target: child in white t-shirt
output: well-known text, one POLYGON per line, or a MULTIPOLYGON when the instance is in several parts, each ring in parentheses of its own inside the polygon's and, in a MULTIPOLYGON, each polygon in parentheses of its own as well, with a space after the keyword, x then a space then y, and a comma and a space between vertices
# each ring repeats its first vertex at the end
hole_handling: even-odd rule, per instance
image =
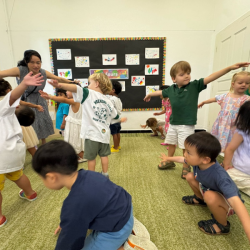
POLYGON ((37 198, 37 194, 32 188, 28 177, 24 175, 22 169, 25 161, 26 149, 25 143, 23 141, 22 131, 21 126, 30 126, 34 121, 35 115, 33 110, 25 106, 19 106, 20 98, 28 86, 40 86, 43 78, 38 74, 33 77, 31 72, 26 75, 20 85, 11 91, 4 92, 0 81, 0 155, 1 162, 0 167, 0 227, 4 226, 7 221, 6 217, 2 213, 2 195, 1 193, 4 187, 5 177, 16 183, 21 190, 19 193, 20 198, 26 199, 32 201, 37 198))
MULTIPOLYGON (((112 103, 105 95, 109 93, 112 89, 112 84, 109 78, 105 74, 101 73, 94 73, 89 78, 89 84, 88 88, 82 88, 73 84, 65 84, 59 83, 55 80, 48 81, 51 85, 57 88, 61 88, 73 92, 73 97, 75 102, 80 102, 82 105, 82 117, 81 138, 85 138, 85 152, 84 156, 88 161, 88 170, 95 171, 96 159, 97 154, 101 157, 102 169, 102 174, 108 178, 108 157, 111 153, 110 148, 110 130, 109 128, 111 119, 114 118, 118 120, 119 116, 112 103)), ((126 120, 126 117, 120 120, 122 122, 126 120)))

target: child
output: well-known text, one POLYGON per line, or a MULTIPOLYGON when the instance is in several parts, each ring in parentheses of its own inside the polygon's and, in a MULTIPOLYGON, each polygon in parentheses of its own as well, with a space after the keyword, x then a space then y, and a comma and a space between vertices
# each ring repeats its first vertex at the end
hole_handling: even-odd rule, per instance
MULTIPOLYGON (((69 110, 69 104, 65 103, 60 103, 58 107, 58 109, 56 115, 56 129, 60 130, 60 132, 64 137, 64 131, 66 123, 66 117, 68 116, 69 110)), ((60 97, 62 97, 67 98, 66 91, 62 89, 58 89, 57 91, 57 95, 60 97)))
MULTIPOLYGON (((45 186, 54 190, 59 190, 64 187, 70 190, 68 197, 65 199, 61 211, 61 220, 60 225, 55 232, 56 234, 61 228, 61 232, 57 241, 56 250, 82 249, 87 250, 97 250, 101 249, 114 250, 119 249, 129 236, 133 228, 133 213, 131 197, 122 187, 116 185, 100 174, 82 169, 77 171, 78 166, 77 157, 73 148, 70 144, 60 140, 55 140, 49 142, 38 149, 33 159, 32 164, 33 168, 39 175, 43 181, 45 186), (88 228, 94 231, 85 239, 88 228)), ((90 88, 89 94, 92 92, 90 88)))
MULTIPOLYGON (((174 155, 175 150, 175 146, 178 142, 179 147, 184 150, 184 141, 189 135, 194 133, 194 127, 196 123, 197 119, 197 109, 199 93, 206 88, 207 84, 215 80, 232 70, 248 66, 250 63, 239 63, 213 73, 204 79, 196 80, 190 82, 191 76, 190 77, 191 69, 189 62, 181 61, 172 66, 170 73, 172 79, 175 84, 171 85, 169 88, 162 91, 157 91, 149 94, 143 99, 148 102, 152 96, 159 96, 161 95, 165 98, 169 98, 171 105, 172 109, 172 113, 170 119, 170 124, 166 140, 165 142, 169 144, 168 156, 171 157, 174 155)), ((171 162, 164 162, 157 167, 161 170, 175 167, 175 164, 171 162)), ((183 168, 181 178, 185 179, 186 174, 192 170, 187 164, 183 164, 183 168)))
POLYGON ((224 159, 223 164, 224 168, 236 184, 239 189, 243 192, 250 196, 250 114, 250 101, 247 101, 241 106, 235 123, 236 127, 236 130, 231 141, 227 147, 225 151, 224 159), (232 160, 232 165, 230 164, 232 160))
POLYGON ((55 96, 49 95, 45 92, 43 91, 39 91, 39 92, 43 98, 49 100, 49 99, 53 100, 57 102, 69 104, 70 106, 68 115, 65 120, 66 120, 66 123, 64 135, 64 141, 65 141, 71 144, 75 150, 77 155, 78 155, 78 162, 81 163, 86 161, 88 161, 83 158, 84 154, 84 139, 80 138, 81 125, 82 121, 82 107, 79 103, 74 101, 72 93, 69 91, 66 92, 67 98, 63 96, 55 96))
POLYGON ((161 157, 163 161, 173 161, 181 163, 185 162, 189 165, 193 166, 193 173, 187 173, 186 180, 195 194, 191 196, 184 196, 181 201, 187 205, 193 205, 208 206, 209 209, 212 215, 212 219, 198 222, 199 229, 203 232, 210 235, 222 235, 230 233, 230 224, 227 220, 227 217, 236 213, 238 216, 242 224, 248 238, 250 241, 250 218, 241 198, 239 191, 235 184, 228 174, 220 165, 216 160, 216 158, 221 150, 220 142, 212 135, 206 132, 198 132, 187 137, 185 141, 185 150, 184 157, 166 157, 163 153, 161 157))
MULTIPOLYGON (((115 109, 116 109, 117 113, 120 117, 121 114, 122 108, 122 103, 120 99, 118 96, 120 93, 122 89, 122 88, 121 84, 117 81, 112 81, 112 84, 113 88, 107 97, 110 99, 113 104, 115 109)), ((110 128, 111 134, 113 138, 114 145, 111 148, 111 152, 119 152, 120 148, 121 150, 120 141, 120 136, 121 124, 120 119, 112 119, 111 121, 110 128)))
MULTIPOLYGON (((169 99, 170 98, 163 98, 162 94, 160 97, 162 99, 162 103, 163 109, 162 111, 158 113, 154 113, 155 116, 165 114, 165 132, 167 135, 168 130, 170 123, 169 125, 170 119, 170 115, 171 117, 172 111, 171 105, 169 99)), ((168 88, 170 86, 166 85, 162 85, 160 88, 160 90, 163 90, 168 88)), ((164 142, 162 143, 160 144, 164 146, 169 145, 166 142, 164 142)))
POLYGON ((153 133, 153 134, 150 135, 153 136, 158 136, 158 132, 160 132, 161 136, 161 139, 165 139, 165 137, 163 127, 165 123, 163 120, 158 120, 155 118, 150 118, 146 121, 146 125, 141 125, 142 128, 150 127, 152 129, 153 133))
POLYGON ((32 76, 32 71, 26 75, 20 85, 10 92, 6 94, 5 92, 0 91, 0 127, 1 131, 0 136, 0 157, 1 161, 0 168, 0 227, 4 226, 7 222, 6 217, 2 213, 2 195, 1 193, 4 187, 5 177, 16 183, 21 190, 19 193, 20 198, 26 199, 32 201, 37 198, 37 194, 32 188, 29 180, 26 175, 24 175, 22 170, 24 162, 25 162, 26 148, 25 144, 22 139, 22 131, 20 125, 25 126, 29 126, 33 123, 35 118, 34 111, 27 107, 22 106, 16 109, 19 104, 20 98, 28 86, 40 86, 44 79, 39 74, 32 76))
POLYGON ((232 79, 231 88, 230 90, 234 91, 220 95, 218 95, 214 98, 212 98, 200 103, 198 106, 198 108, 202 107, 205 104, 216 102, 221 106, 221 111, 220 111, 216 120, 213 125, 211 133, 220 141, 223 153, 228 144, 232 139, 235 129, 234 123, 238 113, 240 107, 245 101, 250 100, 250 97, 243 93, 248 89, 250 82, 250 72, 243 71, 233 75, 232 79))
MULTIPOLYGON (((84 156, 88 161, 88 170, 95 171, 96 159, 97 154, 101 157, 102 169, 102 174, 108 178, 109 178, 108 171, 108 157, 111 153, 110 148, 110 131, 109 126, 112 118, 118 119, 119 117, 112 103, 104 94, 108 94, 112 89, 112 85, 110 80, 105 74, 101 73, 95 73, 89 77, 89 84, 88 88, 82 88, 73 84, 61 84, 54 80, 49 82, 52 86, 62 88, 69 91, 73 92, 73 97, 75 102, 80 102, 82 105, 82 117, 81 138, 85 138, 85 143, 84 147, 85 149, 84 156)), ((121 118, 122 123, 126 118, 121 118)))

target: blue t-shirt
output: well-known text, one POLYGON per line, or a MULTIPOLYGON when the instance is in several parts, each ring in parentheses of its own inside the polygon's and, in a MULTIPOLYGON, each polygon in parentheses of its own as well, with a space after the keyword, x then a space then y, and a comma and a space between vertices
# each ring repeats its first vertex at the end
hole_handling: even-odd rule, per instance
POLYGON ((71 105, 64 103, 60 103, 57 111, 56 118, 56 129, 59 129, 60 131, 61 123, 62 125, 64 115, 68 115, 69 111, 69 106, 71 105))
POLYGON ((237 196, 242 200, 238 189, 235 183, 234 182, 222 166, 217 162, 215 164, 208 168, 204 170, 200 170, 198 166, 193 166, 193 170, 195 178, 202 186, 203 191, 210 190, 216 191, 224 195, 226 199, 228 199, 232 197, 237 196))
POLYGON ((116 232, 122 229, 129 219, 131 214, 131 196, 122 187, 118 186, 99 173, 91 171, 87 171, 82 169, 78 171, 78 176, 70 191, 68 196, 64 201, 61 212, 61 221, 60 225, 62 229, 57 242, 56 250, 78 250, 83 248, 87 230, 90 229, 103 232, 116 232))

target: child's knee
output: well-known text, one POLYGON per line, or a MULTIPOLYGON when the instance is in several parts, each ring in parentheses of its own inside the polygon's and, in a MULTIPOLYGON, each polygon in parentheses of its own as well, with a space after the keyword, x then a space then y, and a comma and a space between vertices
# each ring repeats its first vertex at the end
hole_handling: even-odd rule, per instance
POLYGON ((211 204, 215 204, 217 200, 217 193, 213 191, 208 191, 210 190, 206 191, 203 195, 204 200, 208 205, 211 204))
POLYGON ((191 172, 189 172, 186 176, 186 181, 190 183, 190 182, 195 181, 196 181, 194 177, 194 174, 191 172))

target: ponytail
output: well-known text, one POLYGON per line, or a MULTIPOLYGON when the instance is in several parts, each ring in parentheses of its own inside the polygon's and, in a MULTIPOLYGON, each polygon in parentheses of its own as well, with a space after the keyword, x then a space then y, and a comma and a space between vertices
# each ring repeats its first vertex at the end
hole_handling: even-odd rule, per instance
POLYGON ((33 50, 26 50, 24 53, 24 58, 20 61, 18 62, 17 66, 23 66, 27 67, 27 65, 30 61, 30 60, 33 55, 37 57, 42 61, 41 58, 40 54, 37 51, 33 50))

